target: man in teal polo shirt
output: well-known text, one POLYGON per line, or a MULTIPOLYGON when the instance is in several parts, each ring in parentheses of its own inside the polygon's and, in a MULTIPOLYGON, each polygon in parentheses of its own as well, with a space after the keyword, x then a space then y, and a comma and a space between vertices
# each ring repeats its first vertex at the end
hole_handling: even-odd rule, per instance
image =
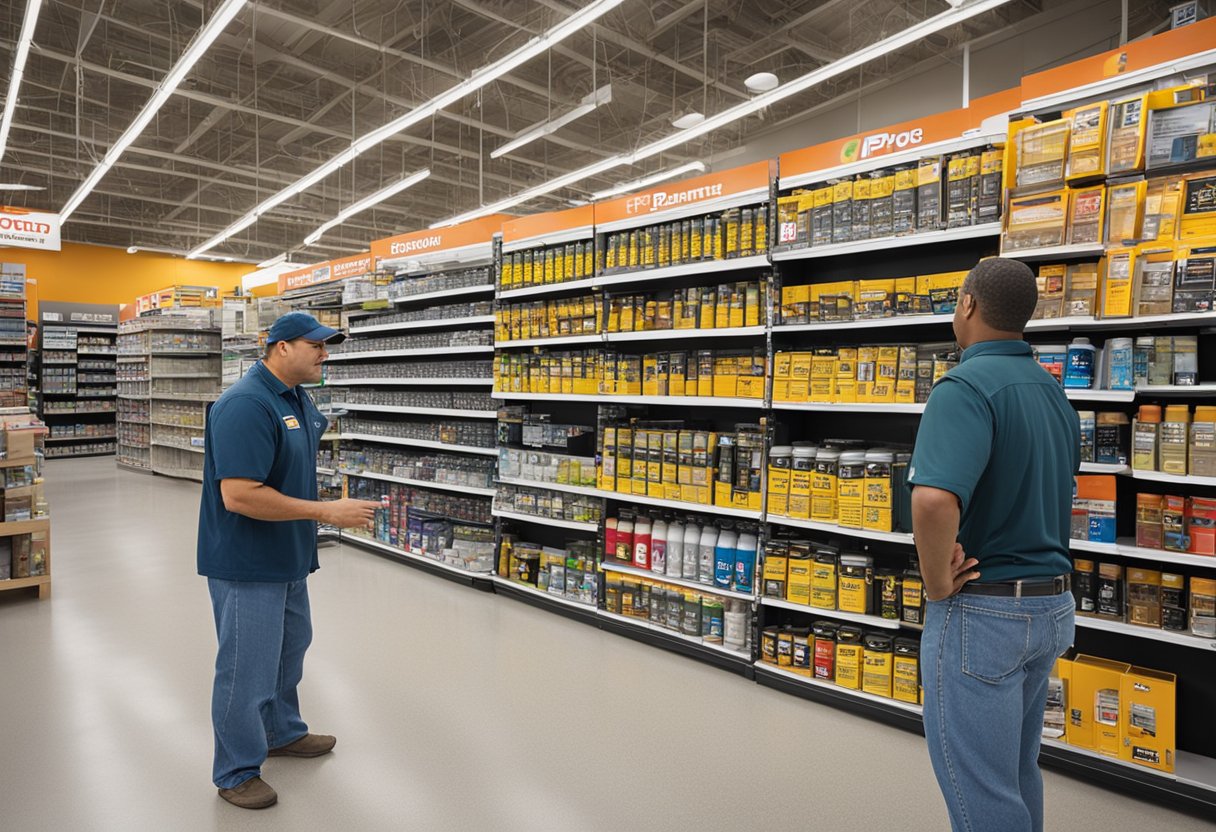
POLYGON ((934 386, 922 419, 909 471, 915 539, 929 603, 922 641, 925 730, 932 764, 955 832, 1038 832, 1043 829, 1043 792, 1038 757, 1048 681, 1055 659, 1072 644, 1074 632, 1069 535, 1074 478, 1079 466, 1079 419, 1057 381, 1039 366, 1022 334, 1037 302, 1037 284, 1029 267, 1018 261, 996 258, 980 261, 963 282, 953 328, 963 352, 961 362, 934 386))
POLYGON ((222 798, 242 808, 264 808, 278 801, 276 792, 261 779, 261 766, 267 756, 315 757, 330 751, 336 742, 332 736, 310 734, 300 715, 297 690, 312 632, 306 578, 317 569, 316 525, 318 521, 345 528, 369 525, 379 504, 360 500, 317 501, 316 460, 319 442, 329 423, 300 384, 320 382, 327 343, 339 343, 345 336, 304 313, 295 312, 283 316, 269 329, 265 357, 211 406, 205 428, 204 478, 198 532, 198 573, 207 577, 219 642, 211 712, 216 743, 212 778, 222 798))

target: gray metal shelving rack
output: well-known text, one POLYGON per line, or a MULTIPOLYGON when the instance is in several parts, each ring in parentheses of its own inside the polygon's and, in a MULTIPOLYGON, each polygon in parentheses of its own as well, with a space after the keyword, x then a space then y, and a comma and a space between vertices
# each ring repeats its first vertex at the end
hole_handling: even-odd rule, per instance
POLYGON ((45 301, 39 305, 40 331, 38 414, 50 429, 46 442, 46 459, 112 455, 116 449, 116 350, 118 307, 114 305, 79 304, 45 301))

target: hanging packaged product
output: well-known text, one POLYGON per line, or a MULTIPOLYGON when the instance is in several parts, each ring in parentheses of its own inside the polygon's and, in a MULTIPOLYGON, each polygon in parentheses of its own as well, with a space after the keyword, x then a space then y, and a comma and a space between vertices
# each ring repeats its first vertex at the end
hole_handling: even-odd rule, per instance
POLYGON ((1102 318, 1131 317, 1133 309, 1133 281, 1136 259, 1136 250, 1132 248, 1111 248, 1102 262, 1104 266, 1102 318))
POLYGON ((893 200, 895 181, 894 171, 878 171, 871 174, 870 205, 870 239, 892 236, 893 232, 894 204, 893 200))
POLYGON ((832 231, 831 242, 836 243, 850 242, 853 238, 853 188, 854 184, 852 179, 833 181, 832 222, 832 231))
POLYGON ((917 215, 917 167, 909 165, 895 169, 895 173, 892 203, 893 218, 892 222, 893 234, 900 235, 914 233, 917 229, 916 221, 917 215))
POLYGON ((1216 156, 1216 130, 1213 125, 1216 114, 1216 102, 1205 100, 1203 85, 1187 85, 1149 93, 1146 104, 1148 111, 1146 134, 1146 170, 1174 165, 1185 164, 1216 156))
POLYGON ((1067 111, 1062 115, 1071 122, 1067 170, 1067 178, 1070 182, 1091 177, 1104 175, 1106 162, 1106 146, 1108 102, 1100 101, 1067 111))
POLYGON ((1062 245, 1065 240, 1068 217, 1068 197, 1066 191, 1060 190, 1046 193, 1010 198, 1006 229, 1002 241, 1003 250, 1010 251, 1062 245))
POLYGON ((1077 611, 1082 613, 1091 614, 1097 612, 1098 578, 1095 564, 1092 560, 1074 559, 1074 565, 1072 591, 1077 611))
POLYGON ((838 606, 841 611, 867 615, 872 613, 873 579, 873 559, 867 555, 845 554, 840 557, 838 588, 838 606))
POLYGON ((1169 315, 1173 308, 1174 254, 1173 249, 1152 249, 1142 251, 1135 263, 1134 316, 1169 315))
POLYGON ((1178 232, 1179 217, 1183 196, 1184 177, 1166 175, 1148 180, 1145 203, 1142 239, 1146 242, 1155 242, 1169 243, 1175 240, 1178 232))
POLYGON ((861 690, 864 647, 863 642, 864 633, 861 628, 842 624, 837 631, 836 638, 835 681, 837 685, 855 690, 861 690))
POLYGON ((1194 174, 1183 177, 1180 216, 1178 227, 1178 239, 1192 244, 1206 241, 1209 247, 1202 250, 1210 257, 1212 250, 1209 243, 1216 235, 1216 175, 1206 172, 1202 174, 1194 174))
POLYGON ((1138 171, 1144 167, 1144 152, 1146 116, 1146 95, 1140 95, 1113 102, 1110 106, 1110 127, 1107 174, 1111 176, 1138 171))
POLYGON ((813 676, 817 679, 830 682, 836 679, 836 642, 839 626, 833 622, 825 621, 814 621, 812 627, 814 641, 813 656, 813 676))
POLYGON ((979 161, 980 171, 974 221, 977 225, 996 222, 1000 217, 1003 189, 1003 177, 1004 149, 989 147, 982 154, 979 161))
POLYGON ((892 697, 893 667, 893 652, 894 640, 892 636, 876 633, 867 633, 863 639, 863 665, 862 690, 867 693, 888 698, 892 697))
POLYGON ((896 638, 893 645, 892 680, 892 696, 895 700, 919 705, 920 699, 919 642, 909 638, 896 638))
POLYGON ((1109 186, 1107 198, 1107 216, 1105 225, 1106 243, 1114 245, 1134 245, 1139 241, 1143 220, 1144 204, 1147 184, 1144 180, 1136 182, 1109 186))
POLYGON ((818 246, 828 245, 832 242, 833 220, 833 204, 834 188, 829 184, 815 188, 811 218, 811 246, 818 246))
POLYGON ((872 181, 867 174, 860 174, 854 179, 853 190, 852 241, 859 241, 871 238, 872 196, 872 181))
POLYGON ((916 226, 919 231, 932 231, 942 227, 943 221, 942 194, 942 176, 943 158, 939 156, 931 156, 920 159, 916 171, 917 182, 916 203, 917 207, 916 226))
POLYGON ((1103 240, 1106 195, 1107 191, 1105 184, 1071 191, 1071 206, 1069 224, 1068 242, 1073 245, 1088 244, 1100 244, 1103 240))
POLYGON ((1066 161, 1069 147, 1070 124, 1065 118, 1027 127, 1014 135, 1016 161, 1016 187, 1051 185, 1064 182, 1066 161))

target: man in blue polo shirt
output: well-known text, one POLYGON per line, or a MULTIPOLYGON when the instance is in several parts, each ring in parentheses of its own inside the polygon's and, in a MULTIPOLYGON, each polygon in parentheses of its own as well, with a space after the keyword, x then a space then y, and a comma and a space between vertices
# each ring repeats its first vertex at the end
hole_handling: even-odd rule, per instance
POLYGON ((922 419, 909 472, 915 540, 929 604, 922 641, 925 730, 932 764, 955 832, 1038 832, 1043 829, 1043 793, 1038 757, 1048 681, 1055 659, 1072 644, 1074 631, 1069 534, 1074 477, 1079 467, 1079 420, 1058 382, 1038 365, 1022 333, 1037 304, 1034 273, 1022 262, 994 257, 980 262, 963 281, 953 327, 963 352, 961 362, 934 386, 922 419))
POLYGON ((329 752, 337 741, 331 736, 310 734, 299 712, 297 690, 312 632, 306 578, 317 569, 316 524, 322 522, 341 527, 367 526, 379 504, 360 500, 317 501, 316 460, 319 442, 329 423, 300 384, 320 382, 327 343, 339 343, 345 336, 304 313, 295 312, 283 316, 270 328, 264 358, 211 406, 206 423, 204 473, 197 548, 198 572, 207 578, 217 629, 218 649, 212 706, 215 747, 213 780, 222 798, 242 808, 264 808, 278 801, 275 791, 261 779, 261 766, 267 756, 314 757, 329 752))

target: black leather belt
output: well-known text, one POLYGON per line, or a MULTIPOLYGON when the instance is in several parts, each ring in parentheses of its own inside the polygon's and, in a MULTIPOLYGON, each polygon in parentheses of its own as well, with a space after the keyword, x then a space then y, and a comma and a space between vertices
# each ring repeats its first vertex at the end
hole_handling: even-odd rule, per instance
POLYGON ((1060 595, 1071 590, 1071 575, 1064 575, 1049 579, 1037 579, 987 583, 969 582, 961 588, 960 593, 995 596, 1018 597, 1036 597, 1060 595))

